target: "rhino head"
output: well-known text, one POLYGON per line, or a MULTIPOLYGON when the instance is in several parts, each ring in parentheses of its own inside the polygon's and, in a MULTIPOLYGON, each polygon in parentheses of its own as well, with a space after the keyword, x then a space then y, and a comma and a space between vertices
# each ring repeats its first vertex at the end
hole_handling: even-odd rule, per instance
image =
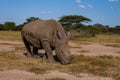
POLYGON ((68 45, 68 39, 64 31, 63 32, 61 31, 57 31, 56 36, 55 49, 56 54, 58 58, 62 64, 69 64, 71 61, 71 56, 70 51, 68 45))

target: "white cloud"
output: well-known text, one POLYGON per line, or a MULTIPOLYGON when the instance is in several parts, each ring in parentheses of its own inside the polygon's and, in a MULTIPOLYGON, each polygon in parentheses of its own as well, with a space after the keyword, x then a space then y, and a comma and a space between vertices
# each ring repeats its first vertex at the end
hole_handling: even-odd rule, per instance
POLYGON ((85 8, 85 6, 81 4, 77 7, 81 8, 85 8))
POLYGON ((89 5, 87 6, 92 8, 94 6, 90 4, 87 4, 89 5))
POLYGON ((110 2, 115 2, 119 0, 117 0, 107 0, 110 2))
POLYGON ((79 3, 78 7, 83 9, 84 7, 85 9, 85 5, 81 4, 82 3, 81 0, 76 0, 77 3, 79 3))
POLYGON ((77 3, 81 3, 81 0, 76 0, 77 3))

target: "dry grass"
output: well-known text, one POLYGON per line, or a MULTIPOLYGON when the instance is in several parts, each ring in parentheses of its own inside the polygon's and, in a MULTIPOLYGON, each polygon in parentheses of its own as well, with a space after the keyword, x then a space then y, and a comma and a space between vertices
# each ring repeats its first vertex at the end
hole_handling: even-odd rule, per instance
MULTIPOLYGON (((43 74, 48 72, 49 71, 53 70, 57 70, 72 74, 77 75, 75 74, 84 73, 88 73, 101 76, 113 77, 114 78, 117 80, 120 80, 120 58, 117 57, 107 56, 92 57, 80 55, 81 56, 75 56, 71 64, 67 65, 61 65, 60 63, 56 63, 52 64, 47 63, 40 58, 36 57, 30 57, 28 58, 20 55, 14 54, 16 52, 20 50, 22 50, 26 49, 21 46, 14 45, 15 47, 15 51, 10 52, 4 51, 5 52, 0 52, 0 71, 13 69, 24 70, 36 73, 37 74, 43 74)), ((74 40, 85 43, 87 42, 91 42, 108 43, 120 43, 120 36, 116 35, 97 35, 96 37, 92 38, 77 38, 74 40)), ((20 41, 21 41, 21 39, 20 32, 6 31, 0 31, 0 40, 20 41)), ((59 79, 47 79, 50 80, 57 80, 59 79)), ((10 44, 4 44, 7 45, 12 45, 10 44)), ((61 79, 59 80, 64 80, 65 79, 61 79)), ((85 52, 87 51, 83 51, 81 52, 85 52)), ((34 80, 38 80, 40 79, 36 79, 34 80)))
MULTIPOLYGON (((82 38, 76 38, 72 40, 74 41, 75 40, 81 42, 82 43, 83 42, 84 43, 89 42, 93 42, 106 43, 120 43, 120 35, 96 35, 96 37, 82 38)), ((0 39, 2 40, 15 41, 21 41, 21 36, 20 31, 0 31, 0 39)))
POLYGON ((88 53, 89 51, 84 50, 80 50, 79 53, 88 53))
POLYGON ((109 47, 111 47, 120 48, 120 43, 116 43, 118 44, 102 44, 109 47))
POLYGON ((27 79, 30 80, 43 80, 41 79, 27 79))
POLYGON ((81 43, 90 42, 104 43, 120 43, 120 35, 96 35, 96 37, 84 38, 76 38, 72 40, 75 41, 73 40, 78 41, 81 43))
POLYGON ((77 74, 82 72, 85 73, 91 73, 95 75, 103 76, 107 76, 117 78, 120 76, 120 58, 116 57, 108 56, 106 56, 92 57, 80 55, 81 56, 77 56, 73 59, 72 64, 69 65, 64 68, 64 72, 65 71, 69 73, 72 72, 72 74, 77 74))
POLYGON ((40 74, 46 72, 47 70, 51 70, 55 68, 54 67, 58 66, 59 65, 61 64, 54 64, 54 66, 51 66, 52 64, 47 63, 42 60, 42 59, 38 57, 33 57, 35 58, 31 57, 28 57, 28 58, 24 56, 18 55, 11 52, 0 52, 0 65, 1 63, 0 67, 0 71, 12 69, 24 70, 36 73, 36 74, 40 74))
POLYGON ((0 52, 0 71, 13 69, 24 70, 32 72, 38 74, 43 74, 48 72, 52 70, 57 70, 68 73, 76 75, 76 74, 83 73, 88 73, 101 76, 106 76, 116 78, 116 79, 119 78, 120 74, 120 58, 117 57, 107 56, 92 57, 80 55, 81 56, 75 56, 74 59, 73 59, 71 64, 67 65, 63 65, 59 63, 57 63, 51 64, 47 63, 41 59, 42 58, 36 57, 32 58, 32 57, 27 58, 23 56, 18 55, 11 52, 0 52))
POLYGON ((0 40, 15 41, 21 41, 21 35, 19 31, 0 31, 0 40))
POLYGON ((48 79, 44 79, 47 80, 65 80, 67 79, 59 78, 52 78, 48 79))
MULTIPOLYGON (((46 79, 44 80, 65 80, 67 79, 59 78, 48 78, 46 79)), ((31 80, 43 80, 41 79, 28 79, 31 80)))

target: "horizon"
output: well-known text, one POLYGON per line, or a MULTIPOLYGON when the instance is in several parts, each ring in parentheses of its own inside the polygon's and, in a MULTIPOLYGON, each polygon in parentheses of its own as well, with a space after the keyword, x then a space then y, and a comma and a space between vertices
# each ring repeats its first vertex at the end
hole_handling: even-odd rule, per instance
POLYGON ((120 25, 120 20, 119 22, 120 16, 120 0, 68 0, 70 1, 64 0, 30 0, 1 0, 0 5, 0 11, 1 9, 0 16, 0 24, 2 24, 6 22, 14 22, 18 25, 23 23, 25 22, 27 18, 32 17, 39 17, 41 19, 45 20, 52 19, 59 20, 60 18, 61 17, 67 15, 81 15, 88 18, 92 20, 92 22, 86 23, 84 24, 88 25, 90 24, 92 25, 98 23, 102 24, 103 25, 109 25, 110 27, 114 27, 120 25))

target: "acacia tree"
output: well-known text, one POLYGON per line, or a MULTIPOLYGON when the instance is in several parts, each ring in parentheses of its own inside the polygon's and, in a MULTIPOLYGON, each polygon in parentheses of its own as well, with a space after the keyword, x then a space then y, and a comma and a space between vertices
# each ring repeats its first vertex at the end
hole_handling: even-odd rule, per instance
POLYGON ((76 23, 77 24, 83 22, 88 22, 92 20, 90 19, 80 15, 66 15, 68 16, 64 16, 60 17, 59 22, 63 22, 76 23))
POLYGON ((40 19, 37 17, 31 17, 26 19, 27 23, 40 19))
POLYGON ((64 16, 60 17, 59 22, 61 22, 61 23, 64 27, 64 29, 68 31, 72 29, 76 29, 75 30, 77 29, 77 31, 79 27, 80 28, 84 26, 86 26, 81 23, 82 22, 88 22, 92 20, 90 19, 80 15, 66 15, 68 16, 64 16), (74 24, 74 25, 71 24, 75 23, 74 24))
POLYGON ((22 25, 23 26, 28 23, 33 22, 31 21, 35 21, 41 18, 35 17, 30 17, 25 20, 27 21, 20 25, 21 26, 22 25))

